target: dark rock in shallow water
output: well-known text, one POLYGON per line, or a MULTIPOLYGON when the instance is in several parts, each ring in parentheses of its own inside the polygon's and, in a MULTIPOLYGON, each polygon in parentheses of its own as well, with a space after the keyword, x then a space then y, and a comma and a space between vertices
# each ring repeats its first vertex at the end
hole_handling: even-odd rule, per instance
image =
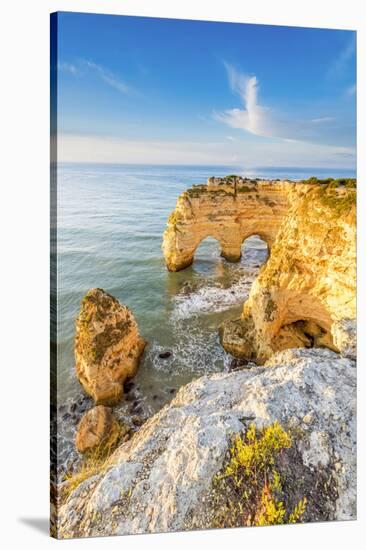
POLYGON ((133 416, 131 419, 135 426, 141 426, 145 422, 144 418, 143 418, 139 416, 133 416))
POLYGON ((239 370, 245 368, 252 368, 249 366, 249 361, 245 359, 241 358, 233 358, 230 365, 230 370, 239 370))
POLYGON ((135 393, 133 392, 130 393, 125 396, 125 400, 128 401, 132 401, 136 400, 136 396, 137 397, 135 393))
POLYGON ((170 394, 174 394, 176 391, 176 389, 175 388, 171 388, 169 391, 170 394))
POLYGON ((135 383, 131 381, 124 383, 124 389, 125 393, 127 393, 131 391, 135 386, 135 383))
POLYGON ((70 406, 69 410, 71 411, 69 412, 73 412, 72 413, 76 411, 77 405, 76 403, 72 403, 70 406))
POLYGON ((62 420, 66 420, 71 418, 71 414, 70 413, 66 413, 62 416, 62 420))
POLYGON ((182 287, 182 292, 185 294, 191 294, 189 293, 193 292, 193 288, 191 284, 189 282, 185 282, 182 287))
POLYGON ((159 358, 164 359, 169 359, 167 358, 171 357, 172 353, 171 351, 167 351, 159 353, 159 358))

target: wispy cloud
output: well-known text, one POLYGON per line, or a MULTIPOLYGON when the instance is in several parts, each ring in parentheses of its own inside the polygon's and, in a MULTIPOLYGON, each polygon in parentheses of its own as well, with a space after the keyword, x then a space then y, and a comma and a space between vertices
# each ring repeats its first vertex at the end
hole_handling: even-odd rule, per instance
POLYGON ((270 121, 269 110, 265 107, 260 105, 258 101, 258 81, 255 75, 248 76, 238 71, 230 64, 224 63, 227 73, 231 89, 240 96, 244 106, 244 110, 238 108, 227 110, 221 113, 215 113, 214 117, 218 120, 234 128, 241 128, 255 135, 270 137, 274 135, 274 129, 270 121))
POLYGON ((65 62, 60 62, 62 63, 58 63, 58 70, 61 71, 67 72, 72 74, 75 75, 79 74, 79 70, 76 66, 76 65, 71 63, 65 62))
POLYGON ((311 123, 315 124, 319 124, 333 121, 334 119, 334 117, 330 117, 326 116, 324 117, 314 118, 309 121, 311 123))
POLYGON ((351 39, 345 44, 331 64, 328 70, 327 74, 328 78, 339 78, 343 77, 348 67, 349 63, 353 57, 355 53, 356 49, 356 38, 354 33, 351 39))
POLYGON ((346 94, 350 96, 353 96, 356 92, 356 84, 354 84, 350 86, 346 89, 346 94))
POLYGON ((118 91, 122 93, 127 94, 131 92, 132 88, 123 80, 106 68, 91 61, 86 60, 88 61, 84 61, 85 65, 92 71, 93 71, 95 75, 107 84, 118 91))
POLYGON ((140 140, 130 140, 121 138, 91 135, 59 134, 58 139, 58 161, 129 163, 174 164, 204 164, 221 165, 240 164, 246 167, 267 166, 289 166, 310 167, 355 168, 355 152, 353 148, 331 146, 293 140, 287 140, 285 147, 283 141, 270 139, 263 141, 260 145, 254 140, 245 141, 238 139, 233 142, 227 140, 217 141, 208 141, 140 140))
POLYGON ((330 147, 336 144, 344 144, 340 134, 334 135, 331 129, 337 118, 318 111, 312 118, 294 114, 292 110, 287 113, 261 103, 259 95, 259 82, 255 75, 249 76, 238 70, 228 63, 224 63, 230 87, 233 92, 240 97, 242 107, 213 113, 214 119, 232 128, 241 129, 251 134, 269 139, 277 139, 287 143, 298 142, 328 143, 330 147))
POLYGON ((122 94, 127 94, 135 92, 134 88, 125 82, 122 78, 111 71, 107 68, 90 60, 81 59, 74 63, 66 62, 60 62, 57 68, 61 71, 66 72, 78 77, 84 76, 91 73, 99 79, 122 94))

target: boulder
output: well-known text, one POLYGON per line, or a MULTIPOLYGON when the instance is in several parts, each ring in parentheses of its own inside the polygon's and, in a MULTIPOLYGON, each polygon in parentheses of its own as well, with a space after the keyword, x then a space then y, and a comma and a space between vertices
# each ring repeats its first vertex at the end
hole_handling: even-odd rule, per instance
POLYGON ((114 417, 110 408, 102 405, 97 405, 85 413, 78 425, 75 442, 77 449, 80 453, 85 453, 96 450, 103 450, 112 447, 117 441, 120 434, 119 424, 114 417))
POLYGON ((131 439, 116 449, 107 468, 80 484, 60 510, 59 536, 64 537, 82 537, 161 532, 210 527, 208 522, 202 520, 210 494, 213 478, 222 467, 233 437, 252 421, 259 428, 277 421, 282 425, 294 427, 301 438, 297 447, 296 464, 289 464, 303 475, 305 482, 301 487, 302 495, 308 497, 309 509, 313 502, 313 513, 308 521, 356 519, 356 373, 355 362, 327 349, 314 349, 285 350, 274 355, 265 366, 228 373, 207 375, 181 388, 171 403, 149 419, 131 439), (332 479, 332 497, 321 511, 318 505, 327 490, 323 480, 332 479), (323 472, 322 483, 315 482, 323 472))
POLYGON ((83 299, 80 312, 76 322, 75 355, 77 376, 84 389, 94 400, 96 404, 112 405, 119 401, 123 394, 123 385, 126 379, 133 377, 137 370, 140 358, 145 346, 145 340, 139 335, 137 323, 131 311, 124 305, 120 304, 118 300, 101 289, 91 289, 83 299))

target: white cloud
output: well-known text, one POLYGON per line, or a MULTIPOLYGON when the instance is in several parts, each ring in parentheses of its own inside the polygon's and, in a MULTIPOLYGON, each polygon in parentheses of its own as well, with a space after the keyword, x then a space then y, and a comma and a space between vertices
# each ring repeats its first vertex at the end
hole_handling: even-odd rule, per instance
POLYGON ((104 67, 95 63, 91 61, 84 61, 85 65, 90 69, 103 81, 120 92, 126 94, 131 92, 132 88, 128 85, 121 79, 113 73, 104 67))
POLYGON ((215 113, 214 116, 217 120, 235 128, 243 129, 255 135, 264 136, 271 136, 275 135, 274 129, 269 116, 269 109, 258 104, 258 81, 256 76, 248 76, 237 71, 234 67, 227 63, 225 63, 231 89, 240 96, 243 102, 245 109, 238 109, 238 108, 227 110, 221 113, 215 113))
POLYGON ((268 139, 276 138, 287 143, 294 142, 325 144, 330 142, 332 148, 337 142, 342 145, 342 134, 338 133, 335 137, 330 124, 335 121, 335 117, 318 113, 312 118, 297 117, 268 106, 261 104, 259 97, 259 82, 255 75, 249 76, 237 70, 230 64, 224 63, 231 89, 240 97, 244 108, 235 108, 212 114, 214 119, 232 128, 241 129, 253 135, 268 139))
POLYGON ((59 134, 58 139, 58 160, 66 162, 90 162, 152 164, 198 164, 221 165, 238 165, 248 168, 268 166, 279 167, 283 166, 349 168, 355 168, 355 152, 353 148, 314 144, 301 141, 270 139, 264 140, 259 144, 254 140, 243 141, 238 139, 234 142, 229 140, 210 142, 166 141, 161 140, 137 141, 113 137, 106 137, 89 135, 59 134))
POLYGON ((322 123, 329 122, 334 120, 334 117, 330 117, 326 116, 327 117, 322 117, 311 119, 310 122, 311 123, 317 124, 322 123))
POLYGON ((61 62, 57 65, 60 71, 67 72, 75 76, 82 76, 89 72, 91 73, 111 87, 124 94, 134 93, 136 91, 122 79, 104 66, 94 63, 93 61, 81 59, 77 63, 61 62))
POLYGON ((58 70, 61 71, 68 72, 74 75, 75 75, 79 74, 79 70, 74 64, 66 62, 60 62, 62 63, 58 63, 58 70))

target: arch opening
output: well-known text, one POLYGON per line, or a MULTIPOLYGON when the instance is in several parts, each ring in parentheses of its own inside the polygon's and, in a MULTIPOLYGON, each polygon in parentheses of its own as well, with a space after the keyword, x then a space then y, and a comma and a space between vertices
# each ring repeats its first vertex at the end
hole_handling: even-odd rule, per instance
POLYGON ((252 234, 252 235, 245 237, 242 242, 241 249, 241 262, 249 266, 257 269, 267 262, 270 252, 269 245, 266 239, 258 234, 252 234))
POLYGON ((206 270, 210 269, 213 265, 219 261, 221 252, 221 245, 220 241, 216 238, 211 236, 207 236, 200 241, 196 247, 193 253, 193 261, 196 268, 206 270))

